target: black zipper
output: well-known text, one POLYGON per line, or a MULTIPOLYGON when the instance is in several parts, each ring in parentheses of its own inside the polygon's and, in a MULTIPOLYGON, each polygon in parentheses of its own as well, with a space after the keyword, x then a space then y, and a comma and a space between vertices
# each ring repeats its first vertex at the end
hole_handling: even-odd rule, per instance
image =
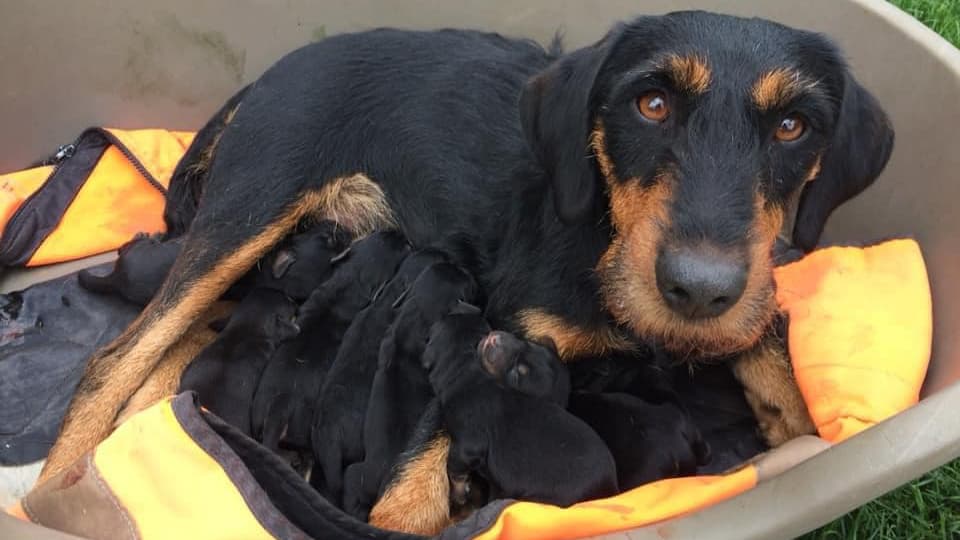
MULTIPOLYGON (((20 251, 30 250, 32 253, 16 255, 8 252, 15 246, 24 242, 20 228, 20 223, 24 218, 24 213, 30 211, 38 197, 50 195, 46 191, 53 189, 50 184, 57 181, 56 175, 64 164, 68 162, 80 151, 100 151, 95 161, 82 165, 91 168, 85 172, 89 176, 111 144, 116 147, 127 160, 154 189, 165 196, 167 191, 117 137, 103 128, 93 127, 85 130, 72 143, 60 146, 55 153, 41 164, 54 166, 44 184, 24 200, 20 207, 11 215, 0 235, 0 259, 5 264, 23 264, 38 246, 34 245, 22 247, 20 251)), ((88 178, 84 178, 75 188, 74 197, 88 178)))
MULTIPOLYGON (((70 144, 59 146, 57 152, 48 159, 41 162, 41 166, 46 166, 53 165, 54 167, 47 176, 47 181, 54 176, 62 163, 74 155, 77 147, 86 133, 86 130, 70 144)), ((42 191, 42 185, 28 196, 14 213, 10 217, 4 225, 5 227, 11 223, 15 223, 19 216, 29 207, 29 203, 42 191)), ((4 228, 3 236, 7 235, 4 228)))
POLYGON ((111 131, 101 128, 91 128, 91 130, 95 130, 105 137, 110 143, 114 145, 149 183, 162 194, 165 195, 167 190, 154 177, 117 137, 111 131))

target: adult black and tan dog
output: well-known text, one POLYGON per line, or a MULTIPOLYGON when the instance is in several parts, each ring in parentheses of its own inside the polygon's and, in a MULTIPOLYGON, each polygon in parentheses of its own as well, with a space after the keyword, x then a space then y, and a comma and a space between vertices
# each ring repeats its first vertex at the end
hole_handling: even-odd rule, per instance
POLYGON ((492 324, 527 337, 550 336, 564 359, 587 357, 650 340, 691 358, 744 353, 735 367, 770 439, 774 444, 812 427, 781 349, 761 340, 775 311, 770 251, 788 216, 789 201, 800 197, 791 239, 801 248, 812 249, 831 211, 873 182, 888 161, 894 131, 875 99, 853 79, 836 47, 825 37, 765 21, 697 12, 682 12, 619 23, 597 43, 565 54, 494 34, 454 30, 419 32, 383 29, 332 37, 287 54, 239 96, 239 104, 214 120, 224 126, 207 151, 191 153, 203 159, 199 203, 177 262, 159 294, 123 335, 92 357, 41 477, 46 481, 109 434, 116 412, 193 320, 256 261, 303 220, 331 219, 356 235, 397 226, 415 247, 437 246, 476 276, 488 297, 486 314, 492 324))

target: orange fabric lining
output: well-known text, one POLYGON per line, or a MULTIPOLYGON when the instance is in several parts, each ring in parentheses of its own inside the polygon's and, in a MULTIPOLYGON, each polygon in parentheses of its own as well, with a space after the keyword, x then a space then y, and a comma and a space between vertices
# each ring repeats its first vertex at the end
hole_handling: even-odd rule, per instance
POLYGON ((268 533, 248 508, 243 497, 217 462, 193 441, 177 421, 168 399, 145 410, 124 423, 105 441, 96 448, 94 462, 100 474, 120 502, 134 518, 140 538, 144 540, 180 538, 273 540, 273 536, 268 533))
POLYGON ((53 166, 42 166, 8 174, 0 175, 0 232, 13 215, 22 205, 26 199, 42 186, 53 170, 53 166))
POLYGON ((749 466, 725 476, 705 476, 669 479, 645 485, 611 498, 584 502, 565 509, 543 504, 520 502, 506 506, 490 529, 474 538, 478 540, 508 539, 527 540, 539 540, 577 538, 615 532, 640 527, 695 511, 734 496, 754 487, 758 481, 755 467, 749 466))
POLYGON ((778 302, 790 317, 788 345, 797 381, 821 437, 833 443, 839 442, 917 403, 930 357, 932 334, 932 302, 927 273, 919 246, 914 240, 905 239, 890 241, 864 248, 834 247, 817 250, 801 260, 775 270, 778 286, 778 302))
MULTIPOLYGON (((164 195, 142 175, 118 147, 111 145, 105 152, 64 213, 56 227, 39 246, 26 265, 36 266, 67 261, 114 250, 140 232, 154 234, 166 231, 163 219, 164 195)), ((195 133, 155 129, 129 130, 108 129, 136 158, 161 186, 167 187, 174 169, 192 140, 195 133)), ((0 178, 0 223, 6 223, 28 196, 40 188, 54 168, 47 166, 20 172, 0 178)))
POLYGON ((26 266, 35 266, 60 262, 77 258, 77 254, 92 255, 113 250, 132 238, 138 232, 158 233, 166 231, 163 217, 164 195, 146 180, 116 147, 112 146, 107 149, 94 170, 63 215, 58 225, 41 244, 26 266))

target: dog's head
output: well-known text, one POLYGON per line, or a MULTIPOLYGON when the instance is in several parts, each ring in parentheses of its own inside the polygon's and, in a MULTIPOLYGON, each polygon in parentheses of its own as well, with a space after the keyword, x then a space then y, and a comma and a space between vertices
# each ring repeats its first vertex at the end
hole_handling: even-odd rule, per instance
POLYGON ((528 143, 552 179, 552 195, 558 215, 567 223, 609 219, 612 241, 597 266, 606 306, 616 319, 641 337, 657 339, 676 352, 716 355, 739 351, 757 340, 774 312, 771 252, 793 202, 800 198, 792 233, 793 243, 806 250, 813 249, 832 210, 870 185, 884 168, 894 144, 890 122, 873 97, 853 79, 836 47, 823 36, 766 21, 696 12, 679 12, 660 17, 644 17, 617 27, 596 44, 565 55, 527 84, 521 96, 521 118, 528 143))

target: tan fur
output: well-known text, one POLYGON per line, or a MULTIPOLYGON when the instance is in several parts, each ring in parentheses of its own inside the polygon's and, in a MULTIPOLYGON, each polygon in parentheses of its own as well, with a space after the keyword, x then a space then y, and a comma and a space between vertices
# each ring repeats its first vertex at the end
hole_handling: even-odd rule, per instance
POLYGON ((801 435, 814 434, 816 430, 793 374, 789 358, 780 340, 773 336, 768 336, 752 349, 742 354, 734 361, 733 370, 738 380, 743 384, 747 401, 753 410, 761 430, 768 444, 772 447, 776 447, 801 435))
POLYGON ((682 91, 694 94, 701 94, 707 91, 712 77, 711 71, 705 59, 698 55, 671 55, 666 58, 665 67, 669 76, 676 87, 682 91))
POLYGON ((450 442, 446 435, 440 435, 428 444, 423 452, 407 463, 388 486, 383 495, 370 512, 369 523, 379 528, 407 533, 434 536, 451 524, 449 501, 449 481, 446 471, 446 465, 450 442))
POLYGON ((540 309, 527 309, 519 312, 517 316, 518 322, 524 330, 524 336, 529 339, 536 340, 545 337, 552 339, 562 360, 567 361, 584 356, 600 356, 615 351, 624 350, 631 347, 631 342, 608 326, 592 329, 579 327, 566 322, 561 318, 540 309))
POLYGON ((804 183, 810 182, 816 179, 820 173, 822 164, 822 155, 818 155, 813 165, 808 172, 804 179, 804 183))
POLYGON ((617 321, 630 327, 636 335, 659 338, 670 350, 679 355, 690 354, 698 357, 729 354, 747 349, 759 340, 772 318, 775 308, 769 251, 782 226, 783 210, 768 205, 758 194, 754 222, 751 229, 749 252, 751 270, 742 299, 728 311, 718 318, 690 321, 675 314, 663 301, 657 287, 655 268, 657 252, 662 234, 669 226, 669 206, 675 179, 671 171, 661 171, 651 187, 644 187, 639 179, 619 180, 606 148, 605 133, 599 122, 593 133, 592 146, 605 179, 610 202, 610 215, 615 237, 595 268, 601 283, 602 300, 617 321))
POLYGON ((816 82, 808 79, 801 75, 799 71, 786 68, 777 68, 763 74, 754 84, 751 91, 752 99, 759 110, 764 111, 782 108, 803 91, 816 87, 816 82))
POLYGON ((236 104, 238 105, 231 109, 223 117, 224 127, 214 137, 209 145, 202 150, 199 160, 190 166, 190 169, 193 174, 202 174, 208 171, 213 158, 213 156, 221 138, 223 131, 232 121, 236 113, 239 108, 240 104, 236 104))
POLYGON ((228 316, 235 306, 234 302, 218 301, 199 318, 176 343, 168 349, 159 363, 146 379, 141 387, 133 394, 119 414, 114 427, 119 426, 130 417, 163 399, 176 393, 179 387, 182 374, 201 351, 216 339, 217 334, 207 326, 213 321, 228 316))
MULTIPOLYGON (((210 305, 305 217, 328 211, 337 204, 325 189, 306 193, 277 219, 232 253, 226 253, 210 273, 195 279, 173 305, 160 306, 163 290, 122 335, 92 357, 65 416, 59 437, 53 446, 38 481, 42 482, 69 466, 77 459, 107 437, 122 406, 143 383, 165 352, 210 305)), ((363 211, 365 205, 349 206, 363 211)), ((352 194, 348 191, 339 191, 346 197, 352 194)), ((364 223, 371 221, 369 216, 364 218, 364 223)))
POLYGON ((331 220, 351 231, 358 238, 363 237, 376 230, 397 229, 397 222, 381 187, 362 173, 349 176, 335 179, 324 186, 318 194, 317 207, 320 211, 323 219, 331 220))

